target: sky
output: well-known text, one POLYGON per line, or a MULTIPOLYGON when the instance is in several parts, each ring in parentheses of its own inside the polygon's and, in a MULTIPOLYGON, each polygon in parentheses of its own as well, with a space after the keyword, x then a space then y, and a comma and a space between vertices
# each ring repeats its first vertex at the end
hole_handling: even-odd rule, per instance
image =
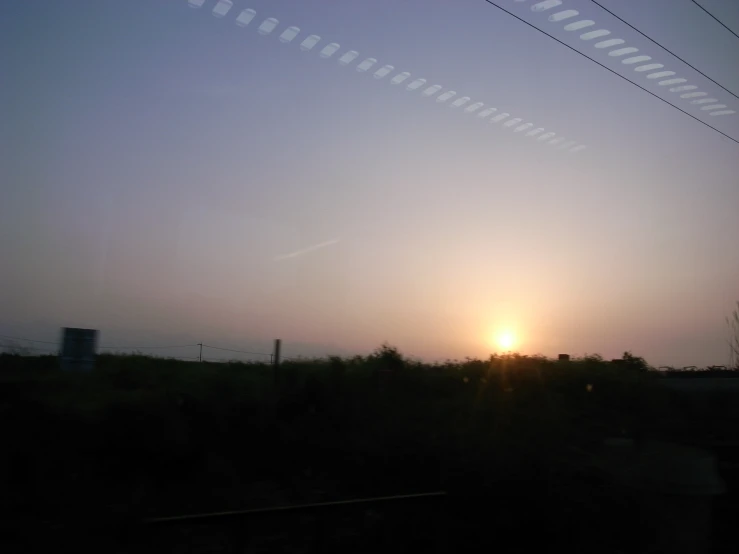
MULTIPOLYGON (((285 356, 368 353, 386 340, 410 356, 428 360, 485 356, 503 349, 496 339, 507 332, 515 337, 513 349, 525 354, 600 354, 610 360, 629 350, 656 366, 720 365, 728 362, 726 317, 739 299, 739 113, 712 116, 693 100, 716 98, 714 111, 739 111, 739 100, 589 0, 554 2, 493 0, 520 20, 483 0, 233 0, 231 8, 222 0, 141 0, 14 0, 0 4, 0 305, 0 335, 57 341, 60 327, 99 328, 101 346, 207 345, 269 353, 272 339, 282 338, 285 356), (245 28, 235 22, 245 8, 257 13, 245 28), (267 17, 279 21, 268 35, 257 31, 267 17), (579 35, 601 28, 611 33, 589 41, 579 35), (278 38, 291 25, 301 30, 291 42, 278 38), (299 46, 311 34, 322 38, 311 51, 299 46), (559 22, 548 18, 567 9, 580 12, 559 22), (366 73, 355 69, 367 57, 378 60, 366 73), (319 54, 331 42, 341 46, 329 59, 319 54), (360 54, 345 66, 337 60, 352 49, 360 54), (615 38, 625 43, 596 49, 595 43, 615 38), (380 79, 372 75, 387 63, 394 69, 380 79), (566 23, 594 22, 578 30, 565 30, 566 23), (422 92, 435 83, 443 88, 427 98, 422 92), (652 59, 623 64, 623 60, 643 54, 652 59), (411 74, 403 83, 391 84, 402 71, 411 74), (476 101, 485 104, 475 113, 464 112, 476 101), (708 93, 702 97, 680 98, 687 91, 708 93), (649 79, 658 71, 674 71, 675 75, 649 79), (608 54, 628 46, 639 53, 608 54), (427 80, 415 90, 406 89, 419 78, 427 80), (657 62, 665 68, 634 70, 657 62)), ((601 0, 600 4, 739 96, 739 40, 688 0, 601 0)), ((702 5, 730 27, 739 31, 739 5, 722 0, 702 0, 702 5)), ((158 350, 171 356, 196 357, 197 347, 158 350)))

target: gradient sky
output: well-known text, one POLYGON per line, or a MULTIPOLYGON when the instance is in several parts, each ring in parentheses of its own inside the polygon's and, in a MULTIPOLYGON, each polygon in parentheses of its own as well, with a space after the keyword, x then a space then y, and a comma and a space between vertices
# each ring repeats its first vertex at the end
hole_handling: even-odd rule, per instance
MULTIPOLYGON (((269 352, 271 338, 282 337, 286 355, 365 353, 387 340, 405 353, 429 360, 487 355, 497 349, 491 338, 506 328, 518 335, 517 351, 549 355, 599 353, 610 359, 629 349, 655 365, 704 365, 728 363, 726 317, 739 297, 739 145, 482 0, 237 0, 225 18, 213 17, 214 0, 195 10, 184 0, 16 0, 0 4, 0 334, 56 341, 60 325, 99 328, 103 345, 205 344, 269 352), (588 147, 579 153, 567 152, 404 88, 418 76, 456 92, 588 147), (244 8, 254 8, 258 15, 246 29, 233 23, 244 8), (265 37, 255 30, 267 16, 280 20, 277 30, 265 37), (302 29, 291 44, 280 43, 277 36, 291 24, 302 29), (361 54, 349 68, 338 65, 337 57, 352 48, 361 54), (311 33, 323 39, 312 52, 301 51, 298 44, 311 33), (321 59, 317 51, 331 41, 342 46, 332 59, 321 59), (393 64, 395 72, 379 81, 370 74, 384 64, 393 64), (369 56, 380 62, 363 74, 352 67, 369 56), (402 70, 412 73, 408 81, 394 87, 389 79, 402 70)), ((502 6, 739 141, 739 114, 712 116, 578 36, 601 27, 646 55, 738 112, 739 101, 587 0, 567 0, 551 12, 531 12, 532 1, 494 0, 502 6), (573 8, 597 26, 570 33, 546 17, 573 8)), ((602 4, 738 95, 739 41, 688 0, 602 0, 602 4)), ((721 0, 702 0, 703 5, 733 29, 739 29, 739 4, 721 0)), ((193 348, 164 353, 194 357, 193 348)))

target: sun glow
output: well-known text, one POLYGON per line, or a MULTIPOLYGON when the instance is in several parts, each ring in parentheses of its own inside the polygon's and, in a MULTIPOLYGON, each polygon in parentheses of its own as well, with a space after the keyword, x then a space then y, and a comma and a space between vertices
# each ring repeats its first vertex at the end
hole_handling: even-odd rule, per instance
POLYGON ((516 346, 517 342, 515 334, 511 331, 507 330, 501 332, 497 334, 495 338, 495 345, 505 351, 509 351, 516 346))

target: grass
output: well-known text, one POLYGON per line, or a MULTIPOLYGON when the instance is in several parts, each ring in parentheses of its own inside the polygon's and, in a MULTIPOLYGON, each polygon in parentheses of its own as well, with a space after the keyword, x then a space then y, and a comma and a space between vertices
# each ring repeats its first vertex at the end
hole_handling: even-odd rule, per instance
POLYGON ((1 453, 5 509, 30 518, 116 520, 124 512, 130 517, 240 508, 323 499, 443 490, 464 495, 495 496, 490 506, 507 502, 511 526, 516 513, 539 518, 547 510, 555 523, 562 512, 590 519, 603 508, 603 483, 594 488, 591 479, 601 479, 592 462, 604 438, 618 436, 677 438, 688 442, 705 430, 689 424, 672 406, 670 395, 659 383, 660 376, 637 358, 626 364, 611 364, 595 356, 561 362, 539 357, 512 355, 430 364, 405 359, 396 349, 385 345, 370 356, 284 362, 277 372, 267 364, 185 362, 138 355, 100 355, 91 373, 61 372, 54 357, 0 356, 0 430, 8 446, 1 453))

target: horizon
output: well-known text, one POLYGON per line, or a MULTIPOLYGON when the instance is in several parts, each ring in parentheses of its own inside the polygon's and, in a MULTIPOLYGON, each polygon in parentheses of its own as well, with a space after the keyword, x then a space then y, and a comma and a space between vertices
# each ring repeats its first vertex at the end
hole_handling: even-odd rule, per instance
MULTIPOLYGON (((688 365, 682 366, 656 365, 636 353, 626 350, 617 357, 611 358, 596 352, 564 353, 551 354, 541 353, 525 353, 512 349, 500 351, 493 350, 483 356, 465 356, 461 358, 442 357, 433 359, 404 352, 388 341, 363 352, 352 352, 341 349, 325 349, 324 345, 308 344, 287 344, 281 340, 281 361, 297 361, 326 360, 337 357, 343 360, 350 360, 357 357, 365 358, 377 354, 386 347, 396 351, 405 361, 426 364, 463 363, 474 361, 483 361, 507 357, 541 359, 558 362, 558 357, 564 355, 568 357, 566 361, 576 362, 598 359, 604 362, 619 362, 627 355, 642 359, 651 369, 660 370, 667 368, 672 370, 707 369, 725 368, 730 370, 739 368, 728 364, 711 364, 703 366, 688 365), (289 356, 284 353, 292 350, 298 352, 289 356)), ((192 343, 184 345, 165 345, 142 344, 136 346, 123 344, 114 346, 100 343, 102 333, 95 329, 97 338, 95 350, 96 355, 129 356, 142 356, 154 359, 218 363, 273 364, 275 352, 274 341, 249 341, 243 348, 254 348, 254 350, 243 350, 204 343, 192 343), (260 347, 263 351, 255 352, 260 347), (270 350, 268 342, 272 343, 270 350)), ((32 356, 61 355, 64 327, 58 332, 59 340, 42 340, 0 335, 0 353, 18 354, 32 356)))

